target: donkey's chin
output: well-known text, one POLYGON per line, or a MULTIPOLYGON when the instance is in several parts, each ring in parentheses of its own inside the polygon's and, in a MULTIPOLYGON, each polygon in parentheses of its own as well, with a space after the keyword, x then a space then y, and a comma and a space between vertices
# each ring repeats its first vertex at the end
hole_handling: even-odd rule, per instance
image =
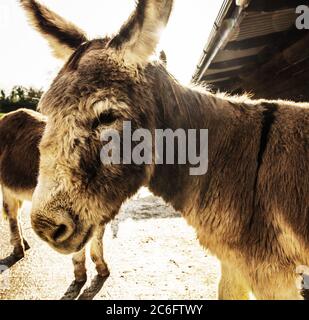
POLYGON ((76 253, 82 250, 93 236, 94 227, 90 226, 86 231, 78 233, 73 234, 70 239, 62 243, 57 244, 52 242, 48 242, 51 248, 60 253, 66 255, 76 253))

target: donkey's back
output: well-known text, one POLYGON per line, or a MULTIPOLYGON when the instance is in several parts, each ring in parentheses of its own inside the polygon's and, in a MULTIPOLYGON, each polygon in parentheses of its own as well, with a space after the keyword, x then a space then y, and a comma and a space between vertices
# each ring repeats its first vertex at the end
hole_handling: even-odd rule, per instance
POLYGON ((13 192, 18 194, 27 193, 35 188, 37 181, 37 177, 39 162, 39 151, 38 146, 44 131, 45 125, 45 118, 39 113, 25 109, 21 109, 6 115, 0 120, 0 179, 2 186, 9 189, 13 192))

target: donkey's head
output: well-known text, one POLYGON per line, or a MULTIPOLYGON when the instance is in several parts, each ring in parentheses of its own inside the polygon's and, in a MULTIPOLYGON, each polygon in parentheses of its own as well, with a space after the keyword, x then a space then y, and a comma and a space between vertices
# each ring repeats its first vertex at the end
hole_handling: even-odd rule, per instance
POLYGON ((66 63, 41 101, 39 108, 48 118, 47 126, 40 145, 41 162, 38 183, 33 199, 32 222, 34 229, 38 235, 55 249, 63 253, 71 253, 81 250, 98 226, 107 222, 117 213, 124 200, 131 196, 147 181, 152 167, 143 165, 103 165, 100 156, 102 145, 99 137, 110 129, 118 130, 122 140, 123 121, 131 121, 132 130, 140 128, 154 128, 154 115, 152 110, 155 98, 149 79, 145 74, 159 39, 160 32, 167 24, 173 4, 173 0, 139 0, 134 13, 114 37, 89 41, 84 32, 34 0, 20 0, 32 24, 49 42, 56 56, 66 63))

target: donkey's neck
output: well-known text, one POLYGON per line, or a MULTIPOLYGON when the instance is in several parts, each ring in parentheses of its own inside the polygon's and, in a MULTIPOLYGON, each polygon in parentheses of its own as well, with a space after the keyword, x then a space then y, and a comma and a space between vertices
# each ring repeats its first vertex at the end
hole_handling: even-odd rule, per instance
MULTIPOLYGON (((209 148, 208 152, 209 162, 208 174, 200 176, 190 176, 190 164, 184 165, 156 165, 149 186, 152 192, 173 205, 175 209, 186 213, 207 202, 207 194, 211 195, 210 189, 213 183, 213 179, 223 179, 222 174, 223 168, 234 165, 229 163, 231 152, 235 152, 239 155, 246 151, 247 146, 254 140, 253 136, 254 128, 258 126, 258 115, 252 106, 239 99, 226 98, 214 95, 210 93, 191 89, 180 85, 164 71, 160 71, 155 85, 156 109, 156 128, 177 130, 178 129, 208 129, 209 139, 209 148), (247 136, 243 137, 244 131, 247 136)), ((231 175, 230 180, 235 173, 232 169, 227 175, 231 175)), ((256 162, 252 155, 252 167, 256 162)), ((254 146, 250 152, 255 152, 254 146)), ((219 190, 213 190, 214 194, 219 190)))
POLYGON ((156 122, 157 128, 166 129, 166 128, 173 129, 194 129, 209 128, 214 123, 217 113, 218 106, 214 104, 214 100, 211 95, 206 92, 191 89, 181 85, 162 67, 160 66, 155 69, 155 76, 153 87, 156 106, 156 122))

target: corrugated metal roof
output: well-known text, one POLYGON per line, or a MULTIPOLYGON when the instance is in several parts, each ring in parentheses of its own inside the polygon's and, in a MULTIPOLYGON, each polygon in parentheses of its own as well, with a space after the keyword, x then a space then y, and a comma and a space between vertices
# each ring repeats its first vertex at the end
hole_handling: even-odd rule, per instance
POLYGON ((298 1, 277 0, 270 3, 265 1, 255 0, 251 0, 248 7, 239 9, 234 0, 226 0, 223 7, 226 10, 221 10, 219 16, 220 25, 215 24, 216 28, 211 35, 195 74, 193 78, 194 81, 205 81, 209 83, 213 83, 223 80, 227 80, 232 78, 234 74, 240 73, 246 66, 259 60, 262 52, 269 46, 271 46, 287 32, 295 27, 296 15, 295 7, 298 1), (220 42, 220 36, 224 35, 227 39, 224 43, 220 42), (263 4, 268 9, 263 12, 263 4), (228 25, 233 26, 228 29, 228 25), (262 7, 258 10, 260 4, 262 7), (233 20, 233 23, 227 23, 233 20), (292 3, 296 4, 293 7, 292 3))
POLYGON ((209 69, 207 73, 207 75, 217 74, 218 73, 224 71, 231 71, 240 70, 242 66, 243 65, 236 65, 238 66, 233 66, 228 68, 222 69, 209 69))
POLYGON ((250 12, 245 14, 245 16, 240 25, 234 32, 233 36, 231 37, 230 41, 238 41, 252 38, 254 37, 266 35, 287 30, 292 27, 295 23, 295 8, 290 8, 292 9, 288 9, 272 12, 250 12))
POLYGON ((260 47, 253 48, 241 50, 221 50, 218 54, 214 60, 214 62, 221 62, 234 59, 248 57, 246 56, 251 56, 255 55, 259 52, 264 48, 264 46, 260 46, 260 47))

